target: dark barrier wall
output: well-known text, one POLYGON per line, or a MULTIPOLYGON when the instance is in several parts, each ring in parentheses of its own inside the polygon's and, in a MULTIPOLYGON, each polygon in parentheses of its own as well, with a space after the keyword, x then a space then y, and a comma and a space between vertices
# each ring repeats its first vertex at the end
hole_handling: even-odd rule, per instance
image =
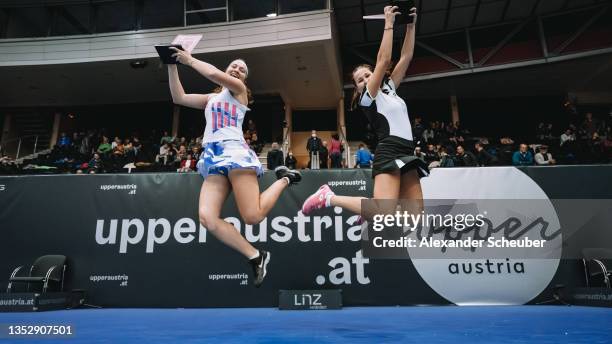
MULTIPOLYGON (((275 306, 279 289, 341 288, 345 305, 445 304, 449 302, 426 284, 409 260, 376 260, 364 258, 361 253, 360 226, 355 224, 356 215, 339 209, 329 210, 306 217, 298 211, 304 199, 324 183, 329 183, 338 194, 361 196, 372 195, 370 170, 331 170, 327 171, 305 171, 303 183, 287 190, 267 218, 257 226, 246 225, 239 219, 232 196, 226 202, 222 216, 237 227, 255 246, 272 252, 270 273, 260 290, 250 284, 250 267, 242 256, 221 244, 198 223, 197 204, 202 180, 198 174, 69 175, 0 177, 0 288, 5 289, 10 273, 15 266, 31 264, 35 257, 45 254, 63 254, 69 257, 68 289, 86 289, 89 303, 103 306, 124 307, 235 307, 275 306)), ((612 198, 612 166, 529 168, 521 170, 529 176, 552 198, 612 198)), ((551 284, 584 285, 579 263, 574 260, 562 261, 551 284)), ((261 180, 262 190, 274 181, 273 174, 267 173, 261 180)), ((535 301, 549 297, 546 289, 535 301)), ((461 174, 468 170, 454 169, 453 173, 461 174)))

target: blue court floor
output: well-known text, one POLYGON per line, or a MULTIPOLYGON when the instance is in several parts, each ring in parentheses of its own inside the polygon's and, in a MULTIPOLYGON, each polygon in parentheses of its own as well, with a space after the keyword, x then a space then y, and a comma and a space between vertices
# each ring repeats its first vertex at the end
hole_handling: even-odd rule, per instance
POLYGON ((552 306, 472 307, 352 307, 334 311, 282 311, 267 308, 253 309, 238 308, 230 309, 82 309, 33 313, 0 313, 0 324, 5 327, 9 324, 58 325, 73 325, 75 335, 69 339, 20 339, 0 338, 0 343, 173 343, 370 343, 394 342, 427 344, 437 343, 612 343, 612 309, 603 308, 552 306))

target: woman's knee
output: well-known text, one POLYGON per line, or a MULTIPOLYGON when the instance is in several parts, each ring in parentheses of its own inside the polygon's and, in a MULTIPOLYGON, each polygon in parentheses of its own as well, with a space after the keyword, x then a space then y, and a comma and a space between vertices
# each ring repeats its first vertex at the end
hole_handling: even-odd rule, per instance
POLYGON ((263 215, 257 212, 253 211, 249 211, 248 213, 242 214, 241 215, 245 223, 249 225, 254 225, 258 224, 263 220, 264 216, 263 215))
POLYGON ((210 231, 214 231, 215 230, 217 226, 215 225, 218 220, 220 220, 219 216, 210 213, 205 211, 200 210, 199 213, 199 218, 200 222, 206 229, 210 231))

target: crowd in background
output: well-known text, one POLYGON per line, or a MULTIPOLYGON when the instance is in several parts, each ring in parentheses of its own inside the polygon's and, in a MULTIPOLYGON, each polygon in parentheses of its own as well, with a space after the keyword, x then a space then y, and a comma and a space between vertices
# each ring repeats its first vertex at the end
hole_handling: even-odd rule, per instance
MULTIPOLYGON (((592 113, 586 113, 564 127, 556 128, 550 123, 539 123, 528 140, 520 142, 509 136, 489 137, 473 133, 459 123, 430 122, 426 124, 420 116, 414 117, 412 131, 416 147, 414 154, 427 162, 431 168, 508 165, 521 166, 567 164, 585 164, 612 163, 612 113, 605 117, 596 118, 592 113)), ((194 172, 201 152, 201 136, 190 138, 170 135, 168 131, 153 131, 144 138, 138 134, 121 137, 111 135, 103 129, 74 132, 70 134, 62 133, 51 151, 18 164, 7 156, 0 157, 0 174, 39 173, 82 173, 159 172, 163 171, 182 172, 194 172)), ((335 134, 328 142, 319 138, 315 129, 305 145, 310 157, 307 167, 312 169, 349 167, 358 168, 370 168, 373 161, 376 142, 366 139, 368 146, 360 143, 350 167, 344 157, 345 143, 335 134)), ((273 142, 271 148, 267 153, 267 167, 271 170, 281 165, 291 168, 297 168, 297 160, 291 151, 285 154, 277 142, 273 142)), ((256 124, 250 119, 243 129, 245 142, 259 155, 265 144, 258 138, 256 124)))
MULTIPOLYGON (((436 121, 425 124, 420 116, 414 117, 412 131, 416 146, 414 154, 427 162, 431 168, 442 167, 459 167, 508 165, 521 166, 567 164, 587 164, 612 163, 612 113, 604 118, 597 119, 590 112, 561 128, 556 128, 550 123, 539 123, 529 138, 521 142, 509 136, 491 137, 475 134, 458 123, 447 123, 436 121)), ((355 157, 355 167, 371 167, 375 142, 368 141, 371 151, 362 144, 355 157)))
MULTIPOLYGON (((105 129, 77 131, 70 133, 62 132, 51 150, 32 159, 24 159, 20 164, 7 156, 0 156, 0 174, 76 173, 81 174, 137 172, 195 172, 202 148, 202 137, 171 136, 168 131, 160 131, 154 130, 145 137, 137 133, 122 137, 112 135, 105 129)), ((249 147, 259 154, 262 150, 264 145, 259 139, 255 123, 250 119, 243 128, 244 138, 249 147)))

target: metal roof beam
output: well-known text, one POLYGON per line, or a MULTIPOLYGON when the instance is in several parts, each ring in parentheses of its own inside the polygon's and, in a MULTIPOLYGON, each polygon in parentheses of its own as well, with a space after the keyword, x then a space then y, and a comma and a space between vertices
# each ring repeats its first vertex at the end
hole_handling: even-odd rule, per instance
POLYGON ((609 9, 609 5, 603 7, 600 11, 595 14, 584 24, 571 36, 556 49, 554 50, 553 55, 558 55, 579 37, 596 21, 609 9))

